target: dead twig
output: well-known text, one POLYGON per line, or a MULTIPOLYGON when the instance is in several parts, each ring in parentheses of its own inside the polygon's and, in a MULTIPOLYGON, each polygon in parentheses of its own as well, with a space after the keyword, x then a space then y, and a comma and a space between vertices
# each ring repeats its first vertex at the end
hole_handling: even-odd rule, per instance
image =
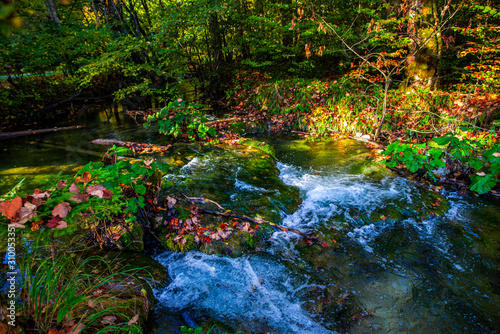
POLYGON ((209 199, 204 198, 200 197, 189 197, 183 193, 181 193, 186 199, 192 202, 197 202, 206 203, 206 202, 214 204, 220 209, 223 210, 225 210, 220 204, 216 202, 209 199))

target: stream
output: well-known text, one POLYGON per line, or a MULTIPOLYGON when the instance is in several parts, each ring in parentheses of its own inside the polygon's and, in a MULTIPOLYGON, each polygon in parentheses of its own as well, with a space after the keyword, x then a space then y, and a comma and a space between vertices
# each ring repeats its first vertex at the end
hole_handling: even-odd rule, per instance
MULTIPOLYGON (((406 179, 390 174, 373 161, 370 151, 361 143, 350 140, 309 141, 298 137, 264 137, 257 138, 274 146, 281 180, 288 185, 298 187, 302 202, 295 212, 281 212, 282 226, 319 234, 327 245, 305 246, 294 233, 275 232, 270 238, 242 256, 236 258, 193 251, 182 253, 163 251, 152 254, 154 258, 168 269, 173 282, 154 291, 158 302, 153 314, 151 333, 179 333, 180 313, 188 312, 197 323, 217 323, 220 332, 271 333, 499 333, 500 323, 500 207, 498 198, 463 196, 446 189, 439 195, 420 188, 406 179)), ((29 177, 28 186, 39 185, 48 175, 60 172, 72 174, 80 166, 91 160, 99 160, 106 148, 88 143, 95 138, 111 138, 123 140, 163 143, 164 139, 150 134, 130 121, 101 114, 84 129, 0 141, 0 193, 8 191, 23 177, 29 177)), ((236 186, 240 192, 263 193, 266 189, 240 182, 236 186)))

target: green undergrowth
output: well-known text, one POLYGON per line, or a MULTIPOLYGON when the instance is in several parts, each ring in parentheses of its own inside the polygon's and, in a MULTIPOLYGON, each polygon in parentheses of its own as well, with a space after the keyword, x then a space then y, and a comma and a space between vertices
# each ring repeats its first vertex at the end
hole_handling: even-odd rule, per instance
POLYGON ((483 194, 493 189, 498 184, 500 169, 500 143, 497 141, 495 127, 489 132, 479 134, 469 131, 448 134, 425 143, 417 144, 395 142, 391 144, 381 153, 389 156, 383 162, 389 167, 403 166, 413 173, 419 172, 432 181, 436 181, 437 170, 441 168, 454 179, 465 179, 469 184, 470 190, 480 194, 483 194))
POLYGON ((40 333, 57 333, 68 332, 93 333, 142 333, 141 325, 145 321, 149 307, 144 286, 134 275, 137 269, 113 270, 102 256, 90 256, 83 259, 78 253, 59 252, 54 244, 37 240, 23 244, 21 256, 17 260, 18 267, 16 280, 19 284, 18 289, 9 299, 16 298, 16 326, 33 329, 40 333))
POLYGON ((157 124, 157 131, 161 134, 175 138, 179 138, 193 140, 205 139, 207 137, 212 137, 216 135, 216 131, 205 123, 208 121, 202 114, 200 110, 206 106, 190 103, 186 103, 183 99, 178 99, 171 102, 167 106, 156 112, 148 116, 144 125, 146 129, 150 128, 153 124, 157 124))

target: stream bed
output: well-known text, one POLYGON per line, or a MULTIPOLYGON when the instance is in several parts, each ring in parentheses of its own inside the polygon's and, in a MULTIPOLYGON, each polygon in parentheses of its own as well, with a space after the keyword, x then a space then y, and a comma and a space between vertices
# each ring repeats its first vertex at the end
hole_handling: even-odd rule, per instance
MULTIPOLYGON (((500 207, 498 198, 463 196, 448 190, 436 194, 419 188, 412 182, 389 173, 376 162, 363 144, 350 140, 308 141, 298 137, 259 137, 258 141, 264 141, 274 146, 281 180, 287 185, 299 187, 301 203, 294 212, 281 212, 281 225, 320 235, 325 244, 305 245, 294 233, 276 232, 267 240, 238 258, 207 254, 197 251, 182 253, 159 251, 152 256, 168 269, 173 282, 155 292, 158 302, 153 314, 151 333, 178 333, 182 324, 181 313, 191 314, 196 324, 216 323, 219 332, 272 333, 498 333, 500 326, 500 207)), ((91 160, 99 160, 106 148, 88 143, 95 138, 108 138, 164 144, 164 139, 149 134, 133 123, 103 115, 85 129, 0 141, 0 193, 8 191, 23 177, 29 177, 28 186, 40 184, 48 175, 59 172, 71 174, 80 166, 91 160)), ((242 182, 235 185, 239 192, 249 192, 258 195, 265 191, 262 187, 242 182)))

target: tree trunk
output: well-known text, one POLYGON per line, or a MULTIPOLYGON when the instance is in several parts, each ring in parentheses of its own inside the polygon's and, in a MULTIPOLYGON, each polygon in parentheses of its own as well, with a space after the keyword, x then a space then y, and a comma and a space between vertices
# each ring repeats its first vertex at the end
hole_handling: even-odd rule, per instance
POLYGON ((440 34, 435 30, 439 29, 438 12, 437 4, 435 0, 412 0, 408 13, 410 18, 408 26, 408 34, 411 40, 410 49, 410 55, 408 56, 407 77, 407 82, 406 86, 409 88, 416 87, 432 89, 435 87, 437 79, 437 70, 441 49, 440 34))
POLYGON ((93 11, 95 16, 96 22, 96 26, 98 27, 100 26, 100 22, 97 8, 96 8, 94 0, 91 1, 93 11))
POLYGON ((213 68, 215 70, 217 69, 222 59, 222 42, 221 31, 218 19, 217 13, 211 13, 209 19, 210 43, 210 47, 212 52, 213 68))
POLYGON ((56 4, 55 5, 54 0, 46 0, 45 3, 46 6, 49 14, 50 20, 58 24, 59 24, 59 21, 56 4))
POLYGON ((388 91, 390 83, 390 78, 386 77, 385 80, 384 95, 382 111, 382 116, 374 136, 374 141, 378 141, 377 140, 380 134, 383 124, 385 120, 385 116, 387 108, 388 91))

